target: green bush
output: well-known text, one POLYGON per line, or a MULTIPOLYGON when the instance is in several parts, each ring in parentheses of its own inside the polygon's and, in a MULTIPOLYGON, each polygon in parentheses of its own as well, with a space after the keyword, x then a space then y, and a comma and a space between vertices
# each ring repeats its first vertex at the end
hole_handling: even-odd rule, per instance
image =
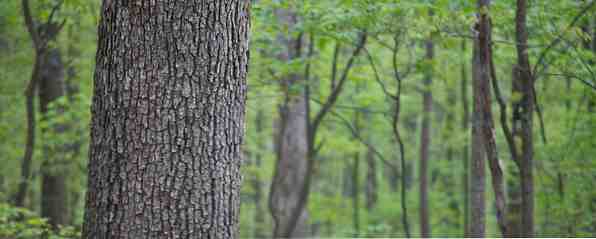
POLYGON ((58 230, 52 230, 46 219, 40 217, 34 213, 26 209, 14 207, 14 206, 4 203, 0 203, 0 239, 35 239, 40 238, 55 239, 80 238, 80 232, 75 228, 71 226, 59 226, 58 230))

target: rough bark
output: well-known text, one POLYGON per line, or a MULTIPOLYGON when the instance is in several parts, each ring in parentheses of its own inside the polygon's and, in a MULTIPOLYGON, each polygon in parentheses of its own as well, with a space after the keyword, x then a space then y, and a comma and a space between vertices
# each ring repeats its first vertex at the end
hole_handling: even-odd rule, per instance
POLYGON ((515 104, 513 108, 513 119, 514 137, 519 139, 521 142, 519 161, 519 167, 521 190, 521 212, 521 219, 522 229, 521 236, 526 237, 534 237, 534 219, 533 221, 534 207, 533 178, 533 114, 535 109, 534 100, 534 81, 528 55, 528 35, 526 23, 527 9, 527 0, 517 0, 516 17, 515 20, 516 26, 517 70, 519 74, 515 79, 514 85, 518 85, 520 98, 515 104))
POLYGON ((91 138, 87 193, 82 238, 234 238, 238 236, 241 151, 240 147, 243 141, 248 57, 249 14, 250 0, 212 1, 184 1, 166 0, 144 1, 103 1, 99 31, 92 107, 91 138))
MULTIPOLYGON (((67 167, 66 150, 65 145, 55 145, 55 143, 50 142, 52 137, 65 133, 65 123, 49 123, 50 127, 44 130, 47 136, 42 144, 44 155, 44 159, 41 169, 41 216, 47 218, 49 223, 56 229, 58 225, 64 225, 69 223, 68 191, 67 188, 67 167)), ((64 66, 59 49, 53 48, 48 50, 48 52, 44 60, 39 86, 39 95, 40 111, 42 115, 42 120, 51 122, 50 115, 58 115, 64 112, 64 106, 57 106, 50 109, 50 105, 65 94, 65 79, 64 66), (55 111, 54 114, 47 114, 51 110, 55 111)))
MULTIPOLYGON (((280 126, 277 133, 277 159, 269 197, 269 208, 272 215, 274 224, 273 237, 304 237, 308 235, 307 223, 308 215, 307 210, 301 209, 295 228, 291 229, 293 216, 293 212, 298 206, 302 193, 299 185, 304 185, 307 172, 308 143, 307 132, 306 103, 304 94, 295 91, 304 82, 303 75, 294 72, 285 76, 282 80, 282 90, 285 95, 283 104, 280 108, 280 126)), ((277 59, 284 62, 288 62, 301 56, 302 36, 295 37, 291 36, 278 36, 278 42, 284 47, 277 59)), ((276 12, 277 18, 290 29, 294 29, 298 23, 298 17, 293 11, 279 8, 276 12)))
MULTIPOLYGON (((419 194, 420 206, 420 229, 421 237, 431 237, 431 232, 429 211, 428 188, 428 167, 430 155, 430 149, 431 139, 430 134, 432 106, 432 93, 431 89, 432 81, 432 70, 433 69, 429 69, 424 78, 424 90, 422 94, 423 100, 423 110, 422 115, 421 132, 419 178, 419 188, 420 196, 419 194)), ((433 60, 434 54, 434 45, 432 39, 428 39, 426 42, 426 60, 430 62, 433 60)))

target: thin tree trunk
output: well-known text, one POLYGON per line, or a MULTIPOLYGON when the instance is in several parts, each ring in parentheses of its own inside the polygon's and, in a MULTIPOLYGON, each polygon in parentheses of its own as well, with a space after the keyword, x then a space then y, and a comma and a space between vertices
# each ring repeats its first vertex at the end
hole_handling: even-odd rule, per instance
POLYGON ((514 108, 514 112, 519 112, 519 117, 514 117, 514 129, 520 130, 516 136, 521 140, 520 171, 521 192, 522 204, 522 213, 521 217, 522 231, 521 237, 534 237, 534 222, 533 218, 534 210, 533 175, 533 114, 535 109, 534 102, 534 82, 529 61, 528 52, 528 35, 526 23, 527 9, 527 0, 517 0, 516 19, 516 44, 518 60, 517 65, 519 74, 516 79, 521 90, 519 93, 521 96, 520 101, 516 103, 518 108, 514 108))
POLYGON ((359 202, 359 182, 358 184, 359 178, 359 153, 354 153, 353 159, 352 176, 352 193, 353 221, 354 233, 353 237, 359 237, 360 233, 360 229, 359 202))
MULTIPOLYGON (((463 215, 463 233, 465 236, 469 229, 469 218, 470 214, 469 209, 470 206, 469 201, 470 196, 469 189, 469 181, 470 176, 469 161, 469 147, 468 142, 463 142, 462 152, 463 174, 462 182, 463 188, 463 200, 464 204, 463 206, 464 210, 463 215)), ((462 62, 461 71, 462 78, 461 81, 461 86, 462 114, 462 130, 465 132, 469 132, 469 110, 468 87, 468 74, 466 70, 466 66, 465 61, 462 62)), ((466 40, 462 40, 462 54, 466 54, 466 40)))
MULTIPOLYGON (((420 227, 421 237, 431 237, 431 232, 429 211, 428 192, 428 167, 430 155, 430 147, 431 141, 430 134, 432 107, 432 93, 431 89, 432 81, 432 69, 429 69, 424 78, 424 86, 425 86, 423 94, 423 109, 421 137, 420 162, 419 171, 420 183, 419 187, 420 193, 420 227)), ((431 38, 426 41, 426 58, 428 61, 432 61, 434 56, 434 45, 431 38)))
POLYGON ((241 177, 240 172, 245 110, 248 57, 249 14, 250 0, 211 1, 183 1, 167 0, 145 1, 116 1, 104 0, 99 28, 92 108, 91 138, 87 193, 82 238, 238 238, 241 177))
POLYGON ((31 77, 27 85, 24 95, 26 99, 27 127, 25 150, 21 165, 21 174, 17 192, 14 199, 16 207, 24 207, 27 193, 29 188, 31 169, 35 145, 36 131, 36 115, 34 103, 39 80, 41 73, 41 69, 47 49, 47 43, 45 39, 42 39, 35 24, 30 10, 29 1, 27 0, 22 0, 21 3, 22 14, 25 21, 25 25, 29 33, 34 51, 34 65, 32 69, 31 77))
POLYGON ((476 26, 478 47, 478 62, 477 66, 479 75, 476 90, 475 104, 480 110, 480 119, 479 126, 484 139, 483 142, 487 160, 490 169, 492 186, 495 199, 496 217, 499 228, 503 236, 507 236, 506 213, 506 200, 503 181, 503 172, 500 166, 494 131, 494 124, 491 106, 491 84, 492 50, 491 46, 492 38, 492 33, 490 16, 489 11, 489 0, 479 0, 479 6, 478 22, 476 26))
POLYGON ((375 157, 374 152, 370 144, 367 148, 366 157, 367 163, 366 188, 366 206, 369 216, 372 212, 378 200, 377 184, 376 165, 375 157))
POLYGON ((478 104, 480 95, 478 88, 479 88, 480 75, 479 44, 475 39, 474 43, 472 69, 473 71, 473 77, 472 81, 473 89, 473 98, 474 100, 472 116, 471 147, 470 178, 470 216, 473 220, 465 237, 484 237, 485 235, 486 220, 485 211, 485 186, 486 182, 485 175, 485 162, 484 141, 482 133, 481 125, 483 122, 481 105, 478 104))
MULTIPOLYGON (((254 238, 264 238, 265 236, 264 232, 265 216, 266 212, 263 208, 263 187, 264 185, 261 178, 260 174, 257 173, 253 181, 253 187, 255 191, 254 199, 255 207, 254 222, 256 225, 254 233, 254 238)), ((266 150, 262 140, 264 135, 263 134, 263 123, 265 119, 263 110, 259 107, 255 121, 256 132, 257 138, 257 151, 255 154, 255 166, 259 171, 262 170, 262 151, 266 150)))

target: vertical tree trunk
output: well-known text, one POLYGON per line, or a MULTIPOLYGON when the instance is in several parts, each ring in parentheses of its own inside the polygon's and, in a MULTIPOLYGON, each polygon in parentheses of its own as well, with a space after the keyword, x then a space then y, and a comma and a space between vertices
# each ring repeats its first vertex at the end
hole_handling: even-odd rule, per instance
POLYGON ((528 52, 528 34, 526 25, 527 7, 527 0, 517 0, 516 19, 516 44, 518 60, 517 65, 518 77, 514 78, 517 82, 513 85, 518 85, 520 98, 514 107, 513 124, 514 131, 518 131, 515 136, 521 141, 521 154, 519 158, 520 162, 520 177, 522 205, 522 212, 521 216, 522 232, 521 236, 526 237, 534 237, 534 222, 533 218, 534 204, 533 181, 533 134, 534 90, 534 82, 529 61, 528 52))
MULTIPOLYGON (((469 201, 470 196, 469 189, 470 189, 469 182, 470 175, 469 162, 469 147, 468 142, 463 142, 462 153, 463 174, 462 178, 463 192, 463 206, 464 210, 463 215, 463 232, 465 236, 469 229, 469 218, 470 214, 469 210, 470 206, 469 201)), ((462 117, 462 130, 465 132, 469 132, 469 110, 468 87, 468 74, 466 70, 466 65, 464 60, 461 67, 461 74, 462 76, 461 83, 462 117)), ((462 54, 466 54, 466 40, 462 40, 462 54)))
POLYGON ((478 75, 477 83, 475 86, 475 107, 480 110, 476 113, 480 114, 477 119, 482 119, 476 123, 481 131, 483 138, 483 143, 486 154, 486 158, 490 169, 492 186, 495 200, 496 217, 499 228, 503 236, 507 236, 507 228, 505 220, 506 216, 506 201, 503 182, 503 173, 499 162, 494 129, 494 124, 491 105, 491 77, 495 78, 491 71, 493 64, 492 57, 492 30, 490 14, 490 0, 478 0, 478 18, 476 26, 477 35, 476 39, 478 47, 477 53, 478 57, 477 61, 478 75))
POLYGON ((240 147, 243 141, 248 57, 249 14, 250 0, 212 1, 186 1, 166 0, 144 1, 120 1, 104 0, 99 30, 92 111, 88 188, 82 238, 234 238, 238 236, 241 151, 240 147))
MULTIPOLYGON (((59 49, 51 48, 45 58, 42 67, 41 76, 39 84, 39 95, 40 111, 42 115, 42 120, 50 122, 48 129, 43 129, 46 135, 45 139, 42 143, 44 155, 44 159, 41 169, 41 216, 47 218, 52 226, 57 230, 57 225, 64 225, 69 223, 69 215, 67 181, 67 172, 66 145, 58 145, 51 139, 54 137, 61 137, 58 135, 65 133, 66 127, 65 123, 58 123, 52 122, 51 116, 63 114, 64 106, 57 106, 50 109, 50 105, 65 95, 65 78, 64 67, 59 49), (48 114, 50 110, 55 111, 51 114, 48 114)), ((49 28, 46 32, 53 32, 49 28)))
POLYGON ((366 156, 367 164, 366 187, 366 207, 370 215, 373 210, 378 200, 378 194, 377 189, 378 185, 377 180, 376 164, 374 152, 370 144, 367 149, 366 156))
MULTIPOLYGON (((264 185, 262 181, 261 175, 257 173, 254 179, 253 178, 254 198, 255 207, 254 222, 256 225, 254 233, 254 238, 265 238, 264 229, 265 219, 264 217, 266 213, 263 209, 263 187, 264 185)), ((262 153, 265 149, 263 142, 263 123, 265 120, 263 109, 259 108, 257 112, 255 123, 257 139, 258 139, 257 146, 257 151, 255 154, 255 167, 260 171, 262 168, 262 153)))
MULTIPOLYGON (((429 69, 424 78, 424 86, 425 86, 423 94, 423 113, 421 127, 421 137, 420 160, 419 172, 420 182, 419 188, 420 192, 420 227, 421 237, 431 237, 428 195, 428 168, 430 153, 429 153, 431 141, 430 134, 432 106, 432 93, 431 89, 432 81, 432 69, 429 69)), ((433 59, 434 55, 434 45, 431 38, 426 41, 426 58, 430 63, 433 59)))
MULTIPOLYGON (((296 72, 286 75, 282 81, 282 90, 285 95, 284 103, 280 108, 280 126, 277 135, 277 159, 269 197, 269 207, 274 223, 273 237, 304 237, 308 236, 307 220, 308 214, 306 210, 302 210, 293 231, 289 232, 293 212, 298 206, 301 196, 301 189, 307 174, 308 141, 307 134, 307 112, 304 94, 295 92, 295 89, 299 89, 304 77, 296 72)), ((278 57, 282 62, 288 62, 301 56, 302 37, 283 36, 279 35, 278 40, 285 49, 278 57)), ((277 18, 291 30, 295 28, 298 21, 297 15, 290 10, 278 9, 276 13, 277 18)))
POLYGON ((359 237, 360 233, 360 229, 359 198, 359 153, 354 153, 353 159, 352 186, 352 195, 353 219, 354 233, 353 237, 359 237))
POLYGON ((474 100, 472 116, 471 147, 470 178, 470 216, 473 220, 469 226, 469 231, 467 232, 466 237, 484 237, 485 233, 486 220, 485 217, 485 186, 486 182, 485 175, 485 162, 484 143, 481 126, 483 122, 481 105, 477 104, 479 96, 478 87, 480 75, 480 61, 478 52, 479 50, 479 46, 478 41, 474 41, 472 68, 473 74, 472 82, 473 88, 473 98, 474 100))

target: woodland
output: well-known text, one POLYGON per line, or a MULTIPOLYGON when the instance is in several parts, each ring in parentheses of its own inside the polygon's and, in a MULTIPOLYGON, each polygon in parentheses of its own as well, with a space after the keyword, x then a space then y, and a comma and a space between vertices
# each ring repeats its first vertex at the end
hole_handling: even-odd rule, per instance
POLYGON ((0 0, 0 238, 281 238, 538 237, 596 237, 596 26, 596 0, 393 0, 148 0, 0 0))

